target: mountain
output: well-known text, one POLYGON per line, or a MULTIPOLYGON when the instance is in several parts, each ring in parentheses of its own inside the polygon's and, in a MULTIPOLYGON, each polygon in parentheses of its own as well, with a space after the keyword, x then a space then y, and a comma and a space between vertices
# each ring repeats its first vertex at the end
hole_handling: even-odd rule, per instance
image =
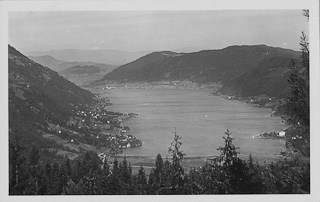
POLYGON ((89 61, 85 62, 65 62, 59 65, 59 70, 56 71, 60 72, 69 68, 77 66, 93 66, 98 67, 102 69, 108 70, 112 70, 116 68, 116 66, 102 63, 92 62, 89 61))
MULTIPOLYGON (((24 138, 22 142, 31 144, 31 142, 42 141, 36 129, 48 127, 48 123, 61 124, 66 123, 70 116, 74 114, 74 111, 77 106, 82 106, 94 102, 94 95, 90 92, 81 88, 62 77, 58 73, 31 60, 9 45, 8 50, 9 64, 8 68, 9 72, 9 129, 19 134, 24 138)), ((41 142, 44 144, 49 142, 41 142)))
POLYGON ((80 86, 94 81, 102 78, 103 76, 111 71, 117 67, 115 66, 102 63, 101 63, 86 61, 88 62, 68 62, 61 60, 55 59, 54 57, 47 55, 43 55, 45 56, 29 56, 29 58, 42 65, 48 67, 53 70, 56 71, 70 81, 80 86))
POLYGON ((77 66, 81 66, 92 65, 103 68, 107 70, 114 68, 115 68, 115 66, 102 63, 92 62, 88 61, 84 62, 80 62, 76 61, 72 62, 62 61, 64 60, 59 60, 51 56, 47 55, 42 55, 44 56, 28 56, 30 59, 44 66, 48 67, 53 70, 59 72, 67 69, 71 67, 77 66))
POLYGON ((238 96, 243 97, 248 97, 248 96, 265 94, 274 97, 286 97, 287 93, 289 89, 288 81, 287 81, 291 72, 288 67, 291 60, 292 60, 297 64, 298 68, 302 68, 298 59, 299 58, 276 57, 272 57, 264 60, 251 70, 225 83, 220 90, 220 93, 225 94, 238 96))
POLYGON ((168 51, 156 52, 147 55, 125 65, 121 66, 104 76, 104 78, 95 83, 110 82, 116 82, 120 83, 133 82, 173 81, 180 80, 186 80, 200 84, 217 83, 222 84, 222 92, 227 92, 234 95, 237 94, 256 95, 262 92, 272 96, 281 94, 279 89, 275 92, 269 89, 268 85, 273 83, 276 79, 278 84, 284 85, 278 88, 287 89, 286 76, 289 70, 287 63, 292 59, 298 59, 299 53, 292 50, 266 46, 267 45, 255 45, 253 46, 232 46, 217 50, 207 50, 191 53, 177 53, 168 51), (243 86, 240 90, 239 85, 243 86))
POLYGON ((172 50, 174 52, 184 53, 199 52, 197 51, 205 50, 205 48, 201 47, 183 47, 185 48, 180 48, 172 50))
POLYGON ((100 63, 104 63, 117 66, 125 64, 133 61, 151 52, 146 51, 138 52, 119 51, 117 50, 103 49, 93 50, 73 49, 66 49, 62 50, 39 51, 26 52, 25 54, 29 56, 38 56, 49 55, 59 60, 62 60, 70 62, 76 61, 79 62, 85 62, 90 61, 100 63))
POLYGON ((89 83, 102 78, 104 75, 112 71, 116 67, 109 65, 102 65, 94 64, 92 65, 82 65, 84 66, 79 65, 73 66, 59 72, 60 76, 61 75, 70 81, 78 85, 82 85, 86 83, 89 83))
POLYGON ((29 56, 30 59, 42 65, 50 68, 55 71, 57 71, 58 70, 60 65, 63 63, 65 63, 65 61, 59 60, 58 60, 55 58, 49 55, 45 55, 41 56, 29 56))

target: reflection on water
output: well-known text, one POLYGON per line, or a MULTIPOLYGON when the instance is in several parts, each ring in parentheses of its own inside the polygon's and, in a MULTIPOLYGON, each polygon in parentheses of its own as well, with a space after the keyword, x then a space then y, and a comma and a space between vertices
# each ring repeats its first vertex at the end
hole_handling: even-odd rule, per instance
POLYGON ((266 157, 274 156, 279 153, 281 149, 285 151, 285 141, 281 140, 270 140, 254 138, 258 134, 275 130, 281 130, 285 127, 281 123, 281 118, 270 117, 270 110, 265 108, 259 108, 239 101, 231 100, 224 100, 219 97, 210 95, 210 91, 206 90, 188 90, 152 89, 148 90, 140 89, 113 89, 102 95, 108 97, 114 105, 109 107, 110 110, 128 113, 139 113, 138 117, 124 123, 130 127, 132 133, 143 141, 143 147, 126 149, 123 154, 131 155, 154 156, 159 153, 164 157, 168 155, 168 148, 173 138, 173 131, 176 126, 178 135, 182 136, 182 149, 188 156, 211 155, 219 155, 217 148, 223 145, 223 139, 224 133, 228 128, 232 133, 235 145, 240 147, 240 156, 248 156, 250 152, 255 156, 266 157))

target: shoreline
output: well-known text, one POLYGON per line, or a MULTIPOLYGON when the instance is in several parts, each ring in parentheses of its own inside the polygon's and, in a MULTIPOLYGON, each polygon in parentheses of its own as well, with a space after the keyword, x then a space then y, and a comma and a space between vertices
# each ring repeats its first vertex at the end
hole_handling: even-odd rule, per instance
MULTIPOLYGON (((137 172, 139 170, 140 166, 144 166, 143 167, 148 174, 151 170, 151 169, 155 167, 156 156, 124 155, 118 155, 116 156, 112 156, 107 158, 107 160, 111 166, 115 158, 117 158, 118 162, 122 162, 126 157, 127 162, 129 162, 133 169, 133 172, 137 172)), ((185 171, 187 172, 192 168, 197 168, 201 167, 207 162, 211 159, 217 157, 216 155, 200 155, 198 156, 189 156, 191 157, 185 156, 181 163, 181 164, 185 171)), ((254 162, 256 162, 263 166, 264 165, 268 165, 284 159, 290 160, 290 158, 284 156, 278 155, 270 155, 266 156, 252 155, 254 162)), ((238 155, 239 158, 247 163, 248 163, 249 159, 249 156, 245 155, 238 155)), ((167 159, 171 162, 172 157, 167 157, 169 158, 163 158, 163 162, 167 159)))
POLYGON ((184 81, 180 81, 176 80, 178 81, 165 81, 143 82, 136 82, 120 83, 108 82, 94 86, 90 86, 90 85, 84 88, 91 89, 109 90, 118 89, 164 89, 168 90, 171 89, 176 90, 174 89, 189 90, 206 90, 217 91, 220 87, 221 89, 221 84, 217 83, 211 83, 205 84, 195 83, 190 81, 182 80, 184 81))
MULTIPOLYGON (((246 104, 252 105, 256 107, 258 107, 265 108, 270 110, 270 112, 269 117, 274 117, 272 116, 276 111, 273 110, 273 107, 262 105, 258 104, 260 103, 255 103, 249 102, 245 99, 249 99, 249 97, 240 99, 236 97, 232 97, 232 99, 228 99, 225 95, 217 94, 214 90, 209 87, 211 86, 201 86, 204 87, 200 89, 198 88, 190 88, 190 85, 186 88, 175 88, 176 86, 169 85, 168 86, 169 82, 165 82, 166 87, 162 87, 164 82, 160 82, 161 84, 160 86, 158 82, 152 82, 151 84, 149 83, 144 83, 143 85, 140 83, 126 83, 118 85, 116 84, 109 84, 108 89, 107 88, 102 86, 93 88, 96 93, 98 88, 99 89, 98 91, 100 95, 108 93, 109 90, 126 89, 153 89, 176 90, 206 90, 210 91, 207 95, 215 96, 219 97, 225 100, 234 100, 241 101, 246 104)), ((274 161, 278 160, 282 158, 291 158, 291 157, 283 155, 282 156, 280 152, 279 154, 275 154, 270 156, 257 156, 257 161, 262 162, 264 162, 266 158, 269 161, 274 161)), ((156 158, 152 156, 136 155, 132 155, 117 155, 117 158, 123 158, 124 156, 128 159, 142 159, 140 158, 147 159, 152 159, 156 158)), ((186 157, 186 159, 201 159, 212 156, 210 155, 197 155, 190 157, 186 157)), ((284 126, 282 130, 285 130, 291 126, 284 126)), ((240 159, 246 160, 249 158, 245 156, 240 159)), ((186 82, 190 84, 193 82, 186 82)), ((290 147, 289 150, 287 151, 290 151, 290 147)), ((273 101, 275 101, 274 98, 273 101)))

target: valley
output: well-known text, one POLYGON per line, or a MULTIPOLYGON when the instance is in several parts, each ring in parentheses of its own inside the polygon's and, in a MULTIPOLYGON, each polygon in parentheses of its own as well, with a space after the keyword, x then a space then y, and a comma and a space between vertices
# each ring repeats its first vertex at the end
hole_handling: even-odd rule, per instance
MULTIPOLYGON (((120 8, 97 9, 89 3, 84 6, 71 4, 73 9, 64 4, 53 5, 50 12, 41 5, 30 6, 25 10, 26 4, 8 11, 9 3, 2 7, 8 38, 7 62, 8 72, 8 138, 4 162, 9 162, 3 179, 8 179, 5 192, 10 201, 12 195, 60 195, 69 199, 69 195, 131 195, 200 195, 209 196, 213 195, 280 194, 303 194, 309 199, 314 199, 314 162, 311 158, 310 144, 315 142, 314 124, 310 127, 318 108, 314 109, 314 83, 310 83, 317 71, 314 61, 309 61, 309 35, 314 36, 311 24, 316 21, 313 8, 309 26, 309 10, 298 10, 299 6, 289 4, 281 9, 241 9, 221 10, 209 6, 201 8, 201 1, 193 7, 171 3, 164 7, 157 7, 157 2, 145 5, 146 9, 138 10, 139 2, 135 2, 127 9, 122 9, 125 2, 112 5, 120 8), (172 10, 177 6, 185 9, 172 10)), ((318 49, 313 39, 311 53, 316 56, 318 49)))
MULTIPOLYGON (((234 46, 219 50, 190 53, 158 52, 144 56, 132 62, 112 70, 113 66, 92 62, 68 62, 56 59, 51 56, 34 56, 30 57, 54 69, 60 69, 58 73, 79 86, 83 86, 92 93, 91 104, 87 102, 79 105, 71 104, 72 108, 69 115, 59 122, 47 120, 49 127, 41 126, 40 134, 46 139, 52 141, 66 149, 67 157, 74 158, 81 153, 91 150, 106 156, 117 155, 123 152, 123 148, 141 146, 145 137, 138 139, 130 133, 130 127, 124 126, 123 121, 136 119, 136 112, 133 107, 126 109, 132 113, 127 114, 126 110, 120 113, 118 108, 114 109, 109 99, 109 95, 101 97, 106 91, 111 93, 119 91, 129 95, 134 92, 141 90, 148 92, 166 90, 180 92, 187 90, 208 90, 208 95, 219 96, 226 100, 238 100, 246 103, 269 108, 277 114, 282 115, 278 109, 283 103, 282 97, 286 93, 277 93, 268 85, 264 87, 259 87, 262 82, 271 83, 280 86, 274 81, 285 82, 286 73, 279 73, 278 69, 288 71, 287 63, 291 57, 296 58, 297 56, 295 52, 288 50, 260 45, 258 46, 234 46), (246 86, 245 82, 250 82, 247 76, 260 80, 256 85, 249 84, 250 90, 246 86), (227 57, 238 58, 240 63, 228 63, 227 57), (272 74, 266 77, 269 73, 262 73, 256 78, 251 76, 256 71, 263 72, 264 70, 272 74), (214 60, 216 54, 220 57, 219 61, 214 60), (181 64, 184 64, 185 71, 181 71, 181 64), (216 80, 216 74, 229 76, 221 76, 216 80), (216 66, 210 69, 210 74, 207 66, 216 66), (191 69, 193 73, 191 77, 188 76, 191 69), (262 91, 255 90, 250 91, 254 87, 262 91), (116 76, 121 74, 120 79, 116 76), (241 85, 236 83, 242 81, 241 85), (195 72, 195 67, 199 73, 195 72)), ((13 88, 16 98, 26 99, 22 90, 13 88)), ((35 106, 29 107, 38 114, 40 109, 35 106)), ((55 154, 64 154, 63 149, 56 149, 55 154)), ((283 92, 287 92, 285 85, 280 88, 283 92)), ((269 130, 260 131, 260 133, 270 132, 269 130)), ((24 64, 16 61, 19 66, 24 64)), ((142 99, 148 99, 143 95, 142 99)), ((201 155, 209 155, 208 152, 201 155)), ((130 152, 125 154, 130 155, 130 152)))
POLYGON ((36 145, 41 148, 41 158, 48 159, 67 156, 65 157, 73 159, 87 151, 93 151, 107 155, 115 155, 122 152, 123 148, 141 146, 141 141, 130 134, 130 128, 122 124, 123 120, 134 118, 138 115, 133 113, 129 114, 114 112, 107 109, 112 104, 108 98, 102 98, 87 91, 68 81, 50 69, 32 61, 9 45, 9 122, 10 138, 16 138, 18 135, 24 146, 36 145))
MULTIPOLYGON (((16 138, 23 140, 23 147, 39 148, 39 162, 69 159, 76 162, 88 155, 94 155, 100 163, 113 167, 116 161, 129 162, 132 174, 141 172, 142 166, 145 174, 152 175, 156 166, 154 159, 155 155, 166 156, 166 162, 175 160, 169 154, 167 147, 171 141, 173 127, 183 139, 183 151, 187 153, 180 163, 181 168, 188 174, 193 170, 219 158, 219 152, 215 151, 222 143, 221 136, 226 129, 232 131, 232 138, 238 146, 238 158, 244 161, 250 156, 258 163, 266 165, 283 160, 301 158, 303 162, 309 162, 309 152, 304 143, 305 137, 295 134, 296 130, 292 127, 285 127, 278 116, 282 116, 281 108, 284 103, 284 98, 288 91, 288 85, 278 86, 286 80, 290 71, 286 64, 291 60, 287 53, 296 60, 294 53, 286 50, 280 50, 285 56, 279 60, 275 57, 266 57, 255 62, 228 66, 223 65, 208 69, 198 62, 195 67, 189 66, 183 71, 179 70, 182 66, 175 67, 175 59, 186 55, 171 52, 153 53, 118 68, 97 63, 72 63, 77 65, 63 69, 58 73, 29 59, 9 45, 9 96, 10 111, 9 136, 13 147, 16 138), (163 63, 171 68, 162 68, 163 63), (187 76, 192 68, 192 76, 187 76), (220 75, 218 81, 215 74, 220 75), (248 65, 252 68, 243 68, 248 65), (280 137, 280 133, 285 135, 280 137)), ((66 64, 51 57, 51 64, 46 56, 41 62, 55 68, 66 64)), ((271 48, 263 46, 254 46, 252 51, 271 48)), ((234 47, 242 52, 245 47, 234 47)))

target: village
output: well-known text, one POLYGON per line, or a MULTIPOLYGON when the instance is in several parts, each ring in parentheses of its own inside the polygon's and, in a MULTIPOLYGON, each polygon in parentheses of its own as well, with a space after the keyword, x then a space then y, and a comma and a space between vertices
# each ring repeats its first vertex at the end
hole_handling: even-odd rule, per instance
POLYGON ((47 132, 67 141, 63 143, 66 147, 72 148, 77 152, 82 153, 89 150, 95 151, 104 162, 105 157, 115 156, 122 153, 124 149, 132 147, 138 147, 142 145, 142 141, 130 134, 130 128, 123 125, 123 121, 137 117, 139 114, 131 113, 126 114, 118 112, 108 111, 106 108, 112 104, 109 99, 96 95, 95 99, 96 103, 92 105, 76 106, 75 105, 74 116, 70 117, 66 124, 57 124, 48 123, 47 132))

